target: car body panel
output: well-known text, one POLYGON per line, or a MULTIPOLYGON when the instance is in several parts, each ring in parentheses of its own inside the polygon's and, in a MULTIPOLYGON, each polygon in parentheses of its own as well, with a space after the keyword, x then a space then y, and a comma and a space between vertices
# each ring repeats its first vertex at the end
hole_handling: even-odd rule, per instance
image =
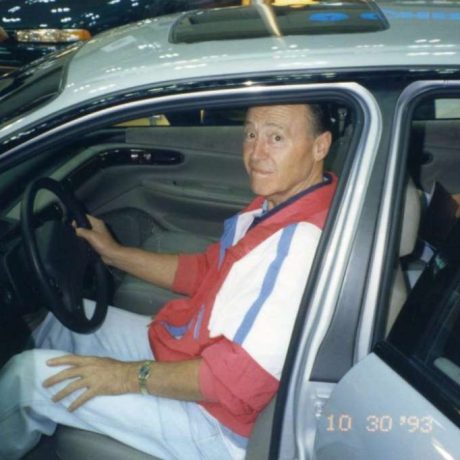
MULTIPOLYGON (((436 333, 433 328, 427 336, 412 335, 413 319, 403 314, 399 316, 396 323, 403 334, 408 336, 407 343, 414 344, 416 339, 422 341, 427 350, 433 349, 434 355, 423 354, 427 368, 419 374, 415 371, 417 359, 414 354, 409 356, 392 337, 377 344, 369 356, 369 337, 377 332, 366 327, 366 322, 374 323, 376 319, 368 316, 385 314, 376 306, 388 304, 392 293, 384 290, 376 280, 389 273, 392 262, 388 257, 388 246, 403 230, 396 228, 394 219, 395 209, 401 209, 404 198, 400 191, 405 188, 401 182, 404 177, 400 170, 407 160, 404 156, 414 140, 409 134, 411 128, 410 121, 416 102, 437 95, 449 94, 457 103, 460 92, 459 81, 420 81, 412 83, 402 93, 395 108, 395 122, 393 127, 379 223, 379 228, 385 228, 388 232, 378 232, 369 278, 367 297, 363 303, 362 325, 356 351, 357 364, 340 380, 327 403, 317 414, 319 425, 314 452, 311 458, 320 459, 351 458, 421 458, 425 459, 456 458, 460 455, 458 439, 458 405, 455 394, 444 375, 427 370, 433 360, 436 368, 435 357, 441 355, 446 336, 458 336, 458 328, 455 324, 458 308, 455 302, 446 305, 444 300, 456 288, 453 284, 440 285, 441 281, 431 281, 427 276, 419 281, 408 293, 402 308, 402 314, 409 308, 426 321, 437 322, 436 333), (441 326, 438 312, 444 310, 450 319, 441 326), (425 312, 422 311, 421 294, 425 299, 425 312)), ((443 268, 458 269, 454 262, 459 245, 449 240, 446 245, 453 259, 443 265, 437 258, 443 256, 443 248, 436 250, 423 272, 441 273, 443 268)), ((438 168, 435 180, 445 183, 450 171, 438 168)), ((424 138, 426 155, 431 155, 433 145, 430 136, 424 138)), ((436 147, 449 145, 449 135, 442 142, 438 132, 436 147)), ((444 371, 447 375, 457 366, 448 359, 448 365, 444 371)), ((421 162, 421 169, 431 168, 431 161, 421 162)), ((434 154, 438 159, 444 155, 442 148, 440 153, 434 154)), ((459 385, 454 372, 449 375, 459 385)), ((411 214, 410 210, 404 207, 404 214, 411 214)), ((431 121, 420 122, 428 127, 431 121)), ((440 129, 442 121, 437 120, 440 129)))
POLYGON ((317 356, 338 307, 346 276, 350 256, 354 247, 357 230, 367 196, 365 191, 371 179, 377 157, 378 147, 382 133, 382 115, 374 96, 362 87, 351 84, 349 89, 359 101, 365 114, 359 144, 355 148, 355 158, 348 177, 347 183, 337 215, 334 228, 329 236, 329 246, 323 254, 319 274, 314 273, 309 281, 315 283, 314 292, 308 301, 309 307, 305 326, 295 345, 297 351, 291 367, 292 377, 289 394, 285 403, 281 445, 279 449, 280 458, 307 458, 311 452, 314 435, 311 431, 312 416, 317 412, 317 405, 324 402, 324 391, 311 378, 317 356), (299 404, 307 409, 303 412, 295 410, 299 404))
MULTIPOLYGON (((109 220, 122 241, 134 245, 143 244, 151 221, 170 233, 201 233, 214 242, 221 228, 219 222, 252 198, 245 184, 245 173, 239 161, 239 140, 228 141, 241 127, 206 125, 201 116, 198 126, 132 127, 136 118, 162 115, 169 110, 225 110, 260 104, 291 103, 307 100, 333 101, 352 115, 335 140, 344 149, 338 189, 307 286, 283 374, 272 430, 266 435, 271 447, 270 458, 286 459, 385 458, 455 458, 460 456, 458 441, 459 427, 418 388, 409 384, 381 357, 370 353, 377 341, 383 340, 394 269, 398 264, 409 143, 413 106, 431 92, 452 99, 454 107, 460 100, 460 6, 449 0, 438 2, 378 1, 390 27, 379 32, 255 38, 172 45, 171 31, 180 15, 150 19, 102 33, 79 48, 69 63, 60 93, 46 103, 0 126, 0 143, 4 144, 0 164, 5 168, 48 155, 64 163, 51 174, 69 184, 92 212, 109 220), (67 175, 109 149, 133 149, 132 163, 114 164, 75 182, 67 175), (148 151, 167 149, 176 151, 178 162, 165 165, 137 163, 138 149, 148 151), (89 143, 74 156, 67 151, 80 141, 89 143), (103 136, 92 144, 92 133, 103 136)), ((436 146, 438 152, 450 151, 446 158, 426 165, 435 178, 447 171, 454 177, 460 165, 450 145, 455 138, 436 146)), ((7 217, 7 224, 18 222, 20 191, 7 217)), ((457 131, 460 127, 460 116, 451 120, 457 131)), ((44 210, 52 204, 48 198, 40 203, 44 210)), ((46 59, 36 66, 49 66, 51 61, 46 59)), ((132 298, 123 298, 125 309, 132 298)), ((428 191, 421 185, 420 195, 428 191)))
MULTIPOLYGON (((169 35, 175 20, 174 15, 147 20, 131 26, 118 28, 99 35, 84 45, 77 53, 68 70, 65 86, 59 96, 26 119, 21 119, 0 129, 0 139, 27 124, 35 122, 67 107, 80 104, 84 101, 119 93, 129 88, 139 88, 154 87, 161 82, 172 87, 179 81, 193 81, 205 79, 238 77, 244 75, 266 75, 302 72, 314 73, 319 72, 327 78, 333 78, 336 72, 373 68, 377 71, 394 68, 411 69, 415 72, 425 66, 434 66, 447 75, 460 71, 460 39, 457 33, 459 22, 454 12, 447 8, 441 13, 438 8, 426 6, 428 17, 404 14, 404 6, 391 2, 394 19, 390 19, 390 28, 384 31, 364 34, 297 36, 266 39, 234 40, 174 45, 169 42, 169 35), (98 62, 98 72, 94 68, 94 61, 98 62), (434 29, 433 22, 443 25, 434 29), (244 56, 239 52, 243 46, 245 50, 244 56), (248 58, 252 64, 248 68, 248 58)), ((381 6, 385 12, 385 2, 381 6)))
POLYGON ((460 444, 458 440, 458 428, 442 413, 414 390, 410 385, 377 356, 372 353, 355 366, 338 384, 324 408, 320 419, 315 446, 315 460, 335 460, 344 459, 365 460, 369 459, 382 460, 390 458, 422 459, 427 460, 445 458, 454 459, 460 457, 460 444))

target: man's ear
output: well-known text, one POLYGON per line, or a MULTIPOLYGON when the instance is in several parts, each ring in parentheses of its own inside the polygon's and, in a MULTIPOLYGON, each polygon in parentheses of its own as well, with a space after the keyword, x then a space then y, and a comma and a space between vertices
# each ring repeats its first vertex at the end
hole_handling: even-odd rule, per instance
POLYGON ((322 161, 327 155, 329 151, 332 141, 332 135, 330 131, 326 131, 315 138, 313 149, 313 156, 315 161, 322 161))

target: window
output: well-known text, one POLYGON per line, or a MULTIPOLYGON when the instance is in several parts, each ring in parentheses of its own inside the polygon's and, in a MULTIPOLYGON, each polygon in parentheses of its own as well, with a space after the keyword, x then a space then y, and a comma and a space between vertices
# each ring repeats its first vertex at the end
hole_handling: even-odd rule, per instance
POLYGON ((460 119, 460 99, 436 99, 435 102, 435 119, 460 119))
POLYGON ((243 125, 247 108, 229 108, 227 109, 203 109, 184 111, 178 111, 161 114, 157 114, 147 117, 132 120, 122 123, 116 126, 137 127, 154 127, 177 126, 226 126, 243 125))
POLYGON ((397 321, 389 337, 389 342, 404 354, 409 364, 439 385, 439 389, 458 404, 460 400, 460 299, 458 293, 460 289, 460 224, 458 221, 441 246, 429 262, 409 296, 397 321))
POLYGON ((376 345, 376 352, 423 395, 440 409, 456 424, 460 425, 460 314, 460 147, 454 140, 460 138, 460 118, 452 117, 460 99, 451 97, 432 97, 422 101, 414 110, 409 141, 408 176, 399 256, 389 311, 392 318, 397 317, 386 341, 376 345), (399 292, 400 311, 399 316, 395 315, 395 292, 399 292))
POLYGON ((437 98, 428 100, 417 107, 414 117, 417 120, 460 120, 460 98, 437 98))

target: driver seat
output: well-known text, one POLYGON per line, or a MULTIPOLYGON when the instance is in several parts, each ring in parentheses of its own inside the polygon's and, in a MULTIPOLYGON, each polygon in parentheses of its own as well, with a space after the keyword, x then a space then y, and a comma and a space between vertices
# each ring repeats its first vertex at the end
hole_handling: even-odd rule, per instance
MULTIPOLYGON (((145 460, 163 460, 135 449, 106 436, 96 433, 60 425, 52 437, 43 436, 39 445, 22 459, 24 460, 145 460)), ((261 460, 269 458, 269 452, 273 419, 276 401, 276 396, 259 415, 248 445, 246 456, 246 460, 261 460)))

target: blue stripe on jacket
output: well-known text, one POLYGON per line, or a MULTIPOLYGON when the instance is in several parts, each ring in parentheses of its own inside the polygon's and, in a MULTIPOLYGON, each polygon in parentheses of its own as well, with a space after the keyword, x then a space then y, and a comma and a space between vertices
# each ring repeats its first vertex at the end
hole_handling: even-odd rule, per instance
POLYGON ((272 293, 283 262, 287 256, 297 224, 294 224, 287 227, 283 230, 278 244, 276 257, 275 258, 270 265, 263 281, 261 290, 257 298, 247 312, 240 326, 237 331, 233 340, 237 344, 241 345, 247 336, 265 302, 270 296, 272 293))
POLYGON ((224 223, 224 231, 220 241, 219 268, 224 260, 226 250, 233 245, 233 242, 235 237, 238 219, 238 215, 228 219, 224 223))

